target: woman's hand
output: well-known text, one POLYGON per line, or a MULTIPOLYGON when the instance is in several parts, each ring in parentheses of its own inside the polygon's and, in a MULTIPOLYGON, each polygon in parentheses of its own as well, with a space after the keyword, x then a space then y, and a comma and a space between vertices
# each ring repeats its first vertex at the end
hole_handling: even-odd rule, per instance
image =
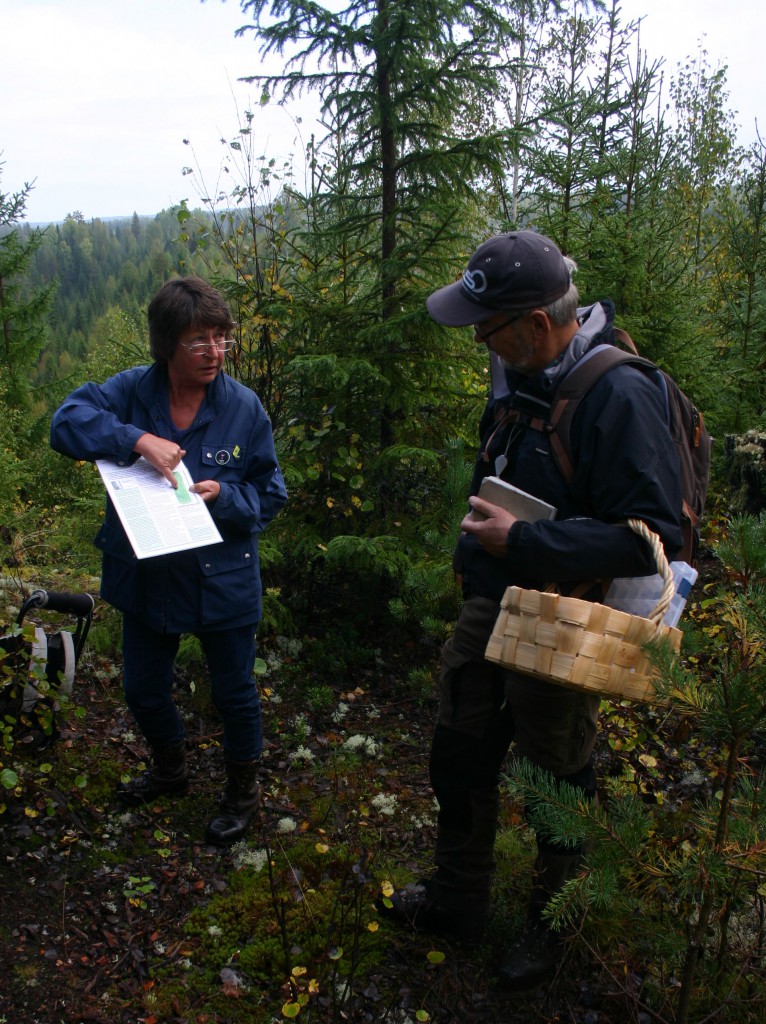
POLYGON ((469 499, 470 506, 487 518, 480 520, 474 520, 469 513, 461 522, 461 531, 475 536, 483 548, 489 553, 497 557, 504 557, 507 553, 507 539, 509 530, 517 520, 511 513, 501 507, 474 496, 469 499))
POLYGON ((145 433, 137 440, 134 450, 141 455, 170 482, 174 489, 178 487, 173 471, 178 465, 186 453, 178 444, 149 433, 145 433))
POLYGON ((199 494, 205 503, 209 504, 213 502, 218 498, 220 491, 220 485, 218 481, 214 480, 205 480, 194 483, 190 488, 190 491, 199 494))

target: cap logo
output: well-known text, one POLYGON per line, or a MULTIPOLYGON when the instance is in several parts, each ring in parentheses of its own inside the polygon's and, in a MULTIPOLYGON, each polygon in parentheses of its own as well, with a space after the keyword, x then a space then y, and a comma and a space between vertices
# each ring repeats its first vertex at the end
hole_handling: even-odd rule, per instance
POLYGON ((480 294, 486 291, 488 285, 486 276, 482 270, 476 270, 466 269, 462 277, 462 283, 464 288, 469 292, 476 295, 480 294))

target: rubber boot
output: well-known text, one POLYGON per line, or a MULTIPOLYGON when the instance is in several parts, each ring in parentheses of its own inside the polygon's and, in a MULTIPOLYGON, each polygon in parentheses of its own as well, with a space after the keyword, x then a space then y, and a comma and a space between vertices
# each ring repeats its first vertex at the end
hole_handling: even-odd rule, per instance
POLYGON ((566 929, 554 930, 543 917, 543 912, 551 899, 574 874, 582 862, 582 852, 555 853, 548 849, 538 852, 534 867, 534 881, 525 923, 520 933, 506 950, 498 970, 500 984, 508 990, 517 991, 534 987, 544 981, 560 962, 563 956, 567 934, 566 929))
POLYGON ((208 824, 206 837, 208 843, 221 846, 230 845, 243 837, 260 806, 260 788, 257 782, 257 774, 260 761, 237 762, 226 758, 227 782, 218 812, 208 824))
POLYGON ((187 772, 185 742, 182 740, 175 743, 161 746, 150 746, 153 762, 153 766, 126 783, 120 783, 117 788, 116 795, 119 801, 127 806, 138 806, 150 802, 163 795, 182 796, 188 792, 189 781, 187 772))
POLYGON ((405 887, 391 897, 392 908, 381 908, 384 913, 417 930, 430 932, 471 945, 480 943, 489 921, 491 880, 494 870, 493 850, 497 824, 499 793, 495 787, 470 791, 470 832, 446 827, 441 821, 438 826, 435 855, 436 869, 433 877, 405 887))

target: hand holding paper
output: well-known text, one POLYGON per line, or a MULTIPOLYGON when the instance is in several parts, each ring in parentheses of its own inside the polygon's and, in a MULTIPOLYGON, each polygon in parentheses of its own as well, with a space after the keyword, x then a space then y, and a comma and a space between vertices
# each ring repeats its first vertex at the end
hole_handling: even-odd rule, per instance
POLYGON ((165 477, 174 489, 178 486, 177 481, 173 473, 187 452, 174 442, 146 432, 137 441, 134 450, 165 477))
POLYGON ((190 488, 191 492, 199 495, 206 504, 210 504, 216 500, 220 493, 220 483, 215 480, 205 480, 194 483, 190 488))
POLYGON ((206 506, 204 493, 212 500, 213 485, 218 488, 217 481, 203 481, 205 492, 200 493, 182 461, 178 461, 173 472, 173 491, 157 469, 143 457, 131 466, 121 466, 101 459, 96 463, 109 495, 132 546, 137 558, 141 559, 221 542, 222 538, 206 506))

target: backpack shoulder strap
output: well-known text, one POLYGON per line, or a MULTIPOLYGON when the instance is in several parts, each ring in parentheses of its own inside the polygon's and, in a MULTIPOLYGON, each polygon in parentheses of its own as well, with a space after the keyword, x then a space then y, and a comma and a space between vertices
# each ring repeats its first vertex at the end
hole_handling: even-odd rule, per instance
MULTIPOLYGON (((548 428, 552 452, 565 479, 570 483, 574 477, 574 467, 571 456, 570 433, 572 420, 581 400, 602 376, 616 365, 628 363, 646 371, 656 370, 655 364, 637 355, 634 345, 632 351, 626 351, 610 344, 603 344, 595 347, 585 354, 565 377, 557 389, 552 404, 548 428)), ((633 345, 629 335, 624 336, 633 345)))
POLYGON ((612 331, 617 342, 634 355, 639 356, 638 349, 630 335, 624 329, 613 326, 612 331))

